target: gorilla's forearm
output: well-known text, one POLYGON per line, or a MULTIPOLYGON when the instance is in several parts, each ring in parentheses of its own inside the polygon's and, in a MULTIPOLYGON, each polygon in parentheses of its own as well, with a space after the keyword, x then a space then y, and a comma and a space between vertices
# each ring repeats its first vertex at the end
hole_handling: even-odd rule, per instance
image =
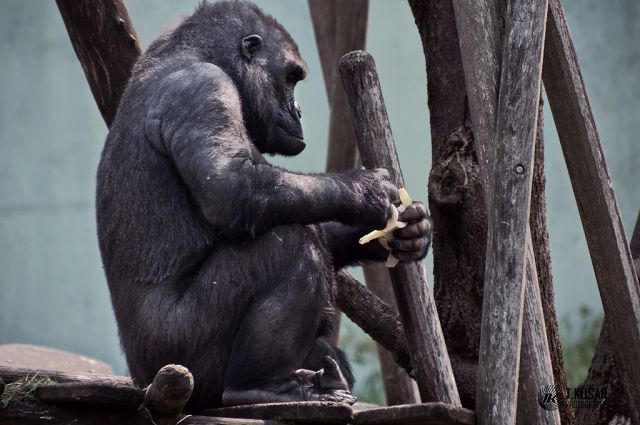
POLYGON ((377 241, 373 241, 364 245, 360 245, 358 241, 360 237, 369 232, 370 228, 346 225, 338 222, 326 222, 319 225, 325 240, 334 260, 334 266, 336 270, 363 260, 384 261, 388 255, 388 251, 384 250, 377 241))

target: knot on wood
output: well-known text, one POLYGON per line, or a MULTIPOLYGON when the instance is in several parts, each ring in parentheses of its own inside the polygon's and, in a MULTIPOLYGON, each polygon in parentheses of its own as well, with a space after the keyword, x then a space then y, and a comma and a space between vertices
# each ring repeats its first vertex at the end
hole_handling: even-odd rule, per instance
POLYGON ((475 155, 471 129, 466 125, 462 125, 448 135, 442 146, 439 158, 434 162, 429 178, 429 195, 431 200, 439 205, 450 206, 461 204, 472 182, 479 180, 479 172, 475 155))

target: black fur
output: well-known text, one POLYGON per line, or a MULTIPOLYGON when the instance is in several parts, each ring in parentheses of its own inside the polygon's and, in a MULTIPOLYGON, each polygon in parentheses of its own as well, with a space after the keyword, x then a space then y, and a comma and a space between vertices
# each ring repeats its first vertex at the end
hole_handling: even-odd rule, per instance
MULTIPOLYGON (((122 343, 132 377, 139 386, 148 385, 160 367, 171 362, 187 366, 196 377, 190 410, 221 405, 224 390, 245 395, 231 400, 322 399, 336 388, 330 385, 318 388, 301 378, 296 369, 333 369, 326 355, 337 361, 350 386, 354 381, 344 355, 324 338, 330 334, 335 269, 363 259, 383 260, 387 254, 377 244, 357 245, 357 238, 373 228, 383 228, 395 190, 384 171, 373 170, 328 174, 294 174, 270 165, 262 153, 297 154, 304 146, 293 89, 307 70, 290 35, 273 19, 248 2, 223 2, 200 5, 193 14, 154 41, 135 67, 105 145, 98 172, 97 213, 100 248, 122 343), (258 51, 243 52, 243 37, 259 34, 262 43, 258 51)), ((338 372, 332 383, 344 381, 338 372)), ((426 250, 410 254, 422 257, 426 250)))

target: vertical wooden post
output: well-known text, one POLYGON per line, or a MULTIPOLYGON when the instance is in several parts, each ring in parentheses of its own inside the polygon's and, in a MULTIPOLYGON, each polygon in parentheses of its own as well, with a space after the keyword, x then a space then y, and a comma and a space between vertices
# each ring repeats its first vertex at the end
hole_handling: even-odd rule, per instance
MULTIPOLYGON (((412 362, 422 401, 439 401, 459 406, 461 405, 453 374, 432 295, 429 291, 424 268, 420 262, 399 263, 391 272, 391 277, 400 315, 405 329, 412 362)), ((402 188, 404 183, 373 58, 365 52, 353 52, 344 56, 339 63, 340 71, 349 102, 359 148, 364 166, 370 168, 384 167, 391 173, 391 182, 402 188)))
POLYGON ((577 203, 604 309, 608 328, 627 393, 634 422, 640 423, 640 288, 627 241, 604 155, 562 6, 558 0, 550 0, 543 74, 544 82, 577 203))
MULTIPOLYGON (((342 171, 358 167, 359 161, 353 128, 343 87, 338 78, 337 65, 339 59, 347 52, 365 49, 369 0, 308 0, 324 75, 326 89, 331 109, 330 115, 329 138, 326 171, 342 171)), ((387 404, 392 405, 417 403, 418 399, 413 382, 403 369, 396 364, 391 353, 378 344, 378 352, 387 404)), ((365 264, 363 267, 366 285, 378 296, 390 306, 395 307, 395 300, 392 293, 389 273, 382 264, 365 264)), ((340 322, 338 315, 336 322, 336 330, 340 322)), ((336 332, 335 344, 339 340, 336 332)))

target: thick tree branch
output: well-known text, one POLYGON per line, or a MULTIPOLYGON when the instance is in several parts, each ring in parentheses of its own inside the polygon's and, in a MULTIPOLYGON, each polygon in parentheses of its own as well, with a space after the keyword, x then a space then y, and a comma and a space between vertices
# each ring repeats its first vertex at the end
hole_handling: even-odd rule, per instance
POLYGON ((81 64, 95 100, 108 127, 115 117, 119 101, 131 73, 132 68, 142 51, 139 40, 125 6, 122 0, 56 0, 74 49, 81 64))

